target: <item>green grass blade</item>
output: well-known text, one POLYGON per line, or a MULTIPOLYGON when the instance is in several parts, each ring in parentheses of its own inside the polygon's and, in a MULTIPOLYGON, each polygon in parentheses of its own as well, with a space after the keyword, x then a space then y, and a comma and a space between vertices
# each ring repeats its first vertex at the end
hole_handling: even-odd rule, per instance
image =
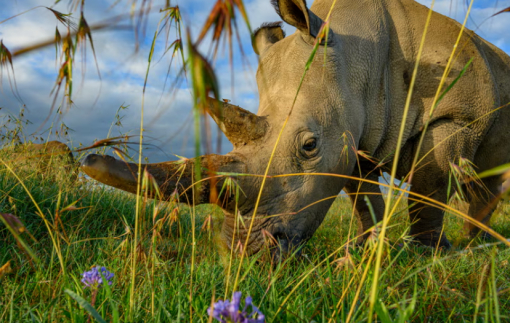
POLYGON ((11 227, 11 226, 4 217, 2 213, 0 213, 0 220, 8 229, 17 241, 29 255, 37 264, 40 264, 40 260, 32 249, 20 236, 17 231, 16 228, 11 227))
POLYGON ((113 316, 113 321, 111 322, 115 323, 120 322, 118 307, 113 298, 111 289, 101 270, 99 270, 99 272, 101 276, 103 282, 105 282, 103 285, 106 291, 112 310, 113 316))
POLYGON ((393 321, 391 318, 388 310, 382 301, 380 299, 376 302, 375 309, 375 310, 378 316, 378 319, 383 323, 393 323, 393 321))
POLYGON ((509 171, 510 171, 510 163, 508 163, 496 167, 478 174, 479 177, 482 178, 494 176, 503 174, 509 171))
POLYGON ((93 317, 99 322, 102 323, 106 323, 106 322, 100 315, 94 307, 88 302, 83 298, 69 289, 65 289, 64 292, 77 301, 79 305, 83 308, 93 317))

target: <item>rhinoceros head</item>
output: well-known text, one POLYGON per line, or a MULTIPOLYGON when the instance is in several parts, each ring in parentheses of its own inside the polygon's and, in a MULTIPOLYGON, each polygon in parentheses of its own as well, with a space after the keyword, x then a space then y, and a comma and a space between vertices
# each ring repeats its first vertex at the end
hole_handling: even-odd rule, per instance
MULTIPOLYGON (((234 147, 233 151, 225 155, 207 155, 185 161, 142 165, 157 181, 164 196, 169 196, 177 190, 181 195, 181 201, 196 204, 214 202, 224 210, 225 218, 221 234, 230 247, 233 238, 244 244, 253 216, 253 224, 246 251, 250 253, 257 252, 264 243, 265 230, 279 242, 280 250, 285 252, 310 238, 321 223, 335 197, 345 184, 346 179, 316 174, 350 174, 356 164, 356 159, 350 147, 357 145, 361 134, 362 121, 359 115, 350 115, 343 109, 349 93, 345 93, 349 80, 338 79, 342 66, 335 61, 338 43, 334 34, 330 32, 327 46, 321 46, 311 67, 300 84, 317 35, 323 21, 307 8, 304 1, 294 0, 279 0, 274 5, 284 21, 299 29, 292 35, 286 38, 279 24, 266 24, 255 32, 253 40, 254 50, 259 56, 257 80, 261 104, 256 115, 237 106, 211 99, 207 103, 209 112, 234 147), (209 178, 213 172, 250 174, 256 176, 233 176, 241 189, 239 196, 235 198, 224 190, 222 194, 210 201, 212 191, 220 192, 226 176, 216 177, 215 181, 202 181, 200 189, 190 190, 195 172, 192 165, 201 166, 202 178, 209 178), (262 192, 259 196, 264 174, 272 157, 262 192)), ((131 192, 136 192, 138 166, 120 161, 108 156, 88 155, 81 168, 93 178, 108 185, 131 192)))

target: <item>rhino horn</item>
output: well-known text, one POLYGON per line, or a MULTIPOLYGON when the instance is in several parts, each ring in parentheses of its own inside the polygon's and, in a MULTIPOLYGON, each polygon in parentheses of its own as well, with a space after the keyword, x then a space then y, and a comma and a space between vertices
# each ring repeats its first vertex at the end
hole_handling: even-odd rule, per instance
MULTIPOLYGON (((207 155, 198 157, 198 161, 194 159, 188 159, 180 161, 149 164, 141 164, 142 173, 148 173, 155 181, 158 186, 160 194, 159 198, 166 201, 176 192, 182 197, 181 202, 198 204, 207 203, 216 203, 216 197, 212 197, 210 193, 218 190, 211 188, 211 182, 214 187, 223 183, 213 175, 215 171, 237 171, 236 165, 243 165, 233 157, 220 155, 207 155), (193 171, 199 163, 201 178, 213 178, 207 181, 201 181, 200 185, 196 185, 197 172, 193 171)), ((139 164, 129 163, 107 155, 90 154, 82 161, 81 170, 94 179, 104 184, 132 193, 137 194, 139 164)), ((155 189, 148 189, 148 193, 150 198, 157 198, 154 193, 155 189)))
POLYGON ((282 19, 289 24, 295 27, 303 33, 311 36, 316 39, 323 23, 322 19, 320 18, 307 8, 306 0, 270 0, 273 6, 282 19))
POLYGON ((268 123, 265 117, 258 116, 246 110, 234 105, 216 100, 212 98, 207 98, 207 102, 206 104, 208 112, 228 139, 235 147, 239 147, 255 141, 263 137, 266 133, 268 129, 268 123))

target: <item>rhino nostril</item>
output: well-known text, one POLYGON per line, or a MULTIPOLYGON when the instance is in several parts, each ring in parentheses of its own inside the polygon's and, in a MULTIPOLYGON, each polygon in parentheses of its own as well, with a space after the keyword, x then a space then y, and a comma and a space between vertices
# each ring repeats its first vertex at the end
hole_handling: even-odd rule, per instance
POLYGON ((289 253, 293 253, 302 247, 304 241, 301 237, 297 236, 289 236, 286 232, 280 231, 278 231, 273 234, 274 239, 278 242, 277 246, 275 248, 279 249, 280 251, 281 252, 285 254, 289 253))
POLYGON ((275 265, 281 262, 287 258, 296 256, 298 258, 301 254, 304 241, 300 238, 296 236, 290 238, 287 233, 278 231, 273 234, 274 239, 279 243, 274 246, 270 247, 271 257, 272 257, 273 265, 275 265))
POLYGON ((286 254, 289 250, 289 240, 287 236, 284 232, 276 232, 272 235, 277 243, 271 248, 275 253, 277 249, 279 253, 286 254))
POLYGON ((272 234, 274 238, 279 244, 284 241, 288 241, 288 237, 287 236, 284 232, 279 232, 279 231, 272 234))

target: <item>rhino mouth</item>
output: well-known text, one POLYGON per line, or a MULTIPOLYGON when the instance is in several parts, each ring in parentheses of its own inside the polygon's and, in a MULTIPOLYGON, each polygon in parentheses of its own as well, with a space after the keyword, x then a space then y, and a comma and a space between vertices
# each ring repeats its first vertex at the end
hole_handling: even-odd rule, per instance
MULTIPOLYGON (((299 256, 305 243, 306 239, 297 236, 289 237, 289 235, 284 232, 271 233, 271 232, 262 228, 256 228, 251 231, 245 254, 249 256, 256 254, 267 248, 269 251, 272 259, 276 261, 280 261, 290 256, 294 255, 299 256)), ((241 254, 243 251, 243 246, 246 242, 248 231, 242 232, 236 232, 233 243, 232 242, 233 235, 231 230, 223 230, 222 235, 228 247, 233 249, 241 254)))
POLYGON ((292 255, 300 255, 302 247, 308 239, 296 232, 289 233, 285 225, 279 221, 274 221, 275 218, 265 215, 256 216, 251 231, 249 229, 252 214, 238 215, 237 218, 230 212, 224 210, 225 218, 222 229, 222 237, 228 247, 233 249, 241 254, 248 235, 247 247, 245 253, 249 256, 258 253, 264 249, 268 249, 273 260, 280 261, 292 255), (242 216, 242 221, 238 218, 242 216))
POLYGON ((222 238, 228 247, 236 250, 241 253, 243 251, 245 243, 247 245, 246 252, 247 255, 252 255, 257 253, 262 249, 265 244, 264 233, 263 232, 268 225, 264 219, 260 217, 255 218, 251 229, 250 231, 251 215, 242 215, 240 214, 236 215, 224 209, 223 208, 224 215, 225 215, 221 232, 222 238))
POLYGON ((294 256, 300 256, 302 252, 302 249, 307 239, 303 239, 302 237, 296 235, 291 237, 287 234, 283 232, 277 232, 273 235, 278 243, 274 246, 270 248, 272 260, 276 262, 280 262, 289 257, 294 256))

